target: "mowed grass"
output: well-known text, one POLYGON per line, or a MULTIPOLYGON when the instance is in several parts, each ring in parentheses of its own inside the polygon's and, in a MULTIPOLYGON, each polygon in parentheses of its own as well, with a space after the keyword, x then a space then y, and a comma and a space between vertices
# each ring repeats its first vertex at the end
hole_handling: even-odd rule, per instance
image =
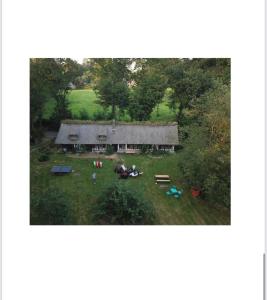
MULTIPOLYGON (((82 90, 73 90, 69 93, 68 97, 69 103, 69 107, 73 119, 80 119, 81 115, 83 111, 87 112, 89 119, 93 119, 94 114, 97 112, 103 112, 103 108, 97 102, 97 97, 94 91, 90 89, 84 89, 82 90)), ((151 115, 151 121, 175 121, 175 114, 169 108, 166 101, 163 101, 158 108, 155 108, 151 115)), ((55 101, 56 100, 52 99, 47 102, 45 106, 43 115, 44 119, 49 119, 54 111, 55 105, 55 101)), ((130 121, 130 116, 126 113, 124 116, 120 117, 120 121, 130 121)))
POLYGON ((173 224, 193 225, 197 224, 201 225, 206 224, 230 224, 230 210, 192 197, 188 188, 181 183, 182 176, 177 171, 177 166, 179 159, 179 153, 158 158, 146 155, 121 155, 120 157, 127 166, 135 165, 145 173, 142 176, 125 180, 118 179, 118 175, 113 170, 115 162, 110 160, 101 158, 103 165, 103 169, 97 169, 93 167, 93 158, 75 158, 69 157, 63 154, 53 154, 48 162, 39 162, 37 159, 38 153, 33 152, 31 156, 31 196, 43 192, 50 187, 57 187, 65 193, 71 204, 71 209, 73 217, 73 224, 77 224, 81 225, 92 224, 92 217, 91 213, 92 205, 105 188, 107 186, 119 181, 123 184, 132 186, 143 193, 146 199, 152 202, 156 212, 156 224, 173 224), (165 195, 167 190, 160 187, 154 183, 154 174, 169 174, 172 180, 171 184, 184 189, 184 195, 179 199, 165 195), (73 167, 74 172, 70 174, 62 176, 55 176, 50 173, 50 170, 53 165, 69 165, 73 167), (97 181, 95 185, 91 182, 91 176, 93 172, 97 172, 97 181))

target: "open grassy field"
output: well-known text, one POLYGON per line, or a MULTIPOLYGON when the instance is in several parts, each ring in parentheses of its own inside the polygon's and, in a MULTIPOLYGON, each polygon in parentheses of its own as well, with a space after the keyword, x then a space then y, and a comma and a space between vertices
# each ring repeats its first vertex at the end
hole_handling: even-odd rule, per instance
POLYGON ((188 188, 182 184, 180 175, 177 166, 179 162, 179 153, 155 157, 147 155, 121 155, 120 157, 127 166, 135 165, 145 173, 142 176, 125 180, 118 179, 118 175, 114 173, 113 169, 115 162, 108 159, 101 158, 103 165, 103 169, 95 169, 92 162, 97 158, 82 158, 79 156, 73 157, 63 154, 56 153, 52 154, 48 162, 39 162, 37 158, 38 156, 38 151, 32 151, 31 156, 31 196, 39 193, 51 186, 56 187, 65 192, 70 200, 72 213, 74 219, 73 223, 82 225, 91 224, 91 209, 92 205, 105 187, 119 180, 126 185, 131 185, 142 191, 147 199, 151 200, 155 208, 157 217, 157 224, 182 224, 186 225, 203 224, 230 224, 230 210, 192 197, 188 188), (154 183, 154 174, 169 174, 172 179, 171 185, 175 185, 184 189, 184 193, 181 199, 177 199, 166 195, 167 188, 163 189, 154 183), (53 165, 69 165, 73 167, 74 172, 70 174, 62 176, 55 176, 50 173, 50 170, 53 165), (97 172, 97 182, 95 186, 91 181, 91 176, 93 172, 97 172))
MULTIPOLYGON (((89 89, 85 89, 81 90, 73 90, 69 93, 68 97, 69 103, 69 108, 71 112, 73 119, 80 119, 81 111, 86 111, 90 119, 92 118, 95 113, 99 111, 103 111, 103 109, 97 102, 96 104, 97 97, 94 91, 89 89)), ((151 115, 151 121, 175 121, 175 114, 171 111, 167 105, 166 101, 164 101, 159 105, 159 109, 155 108, 151 115)), ((44 110, 43 117, 47 120, 52 115, 55 105, 55 100, 52 99, 46 103, 44 110)), ((120 121, 129 121, 130 117, 126 114, 120 121)))

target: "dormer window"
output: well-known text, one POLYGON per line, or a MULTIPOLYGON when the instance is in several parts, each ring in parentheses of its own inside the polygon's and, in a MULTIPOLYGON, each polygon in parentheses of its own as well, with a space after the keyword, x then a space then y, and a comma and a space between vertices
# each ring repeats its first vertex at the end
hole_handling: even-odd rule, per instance
POLYGON ((77 141, 79 139, 79 135, 77 134, 69 134, 68 139, 69 137, 69 140, 73 141, 77 141))
POLYGON ((100 135, 98 135, 97 138, 99 141, 105 141, 107 138, 107 136, 102 134, 100 135))

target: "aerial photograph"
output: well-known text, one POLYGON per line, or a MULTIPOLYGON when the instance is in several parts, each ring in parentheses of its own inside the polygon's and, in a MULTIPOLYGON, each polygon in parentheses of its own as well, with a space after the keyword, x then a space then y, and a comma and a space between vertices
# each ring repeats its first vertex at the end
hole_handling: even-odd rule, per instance
POLYGON ((30 225, 231 225, 231 62, 230 58, 29 58, 30 98, 30 125, 29 132, 30 154, 30 189, 29 193, 30 225))

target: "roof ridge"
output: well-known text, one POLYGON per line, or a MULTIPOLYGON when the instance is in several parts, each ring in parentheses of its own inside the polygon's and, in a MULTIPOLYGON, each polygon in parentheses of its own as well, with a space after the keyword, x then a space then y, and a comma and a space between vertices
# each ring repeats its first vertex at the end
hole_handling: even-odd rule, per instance
MULTIPOLYGON (((178 123, 176 122, 161 122, 141 121, 128 122, 122 121, 116 121, 116 125, 128 125, 132 126, 137 125, 158 126, 171 126, 178 125, 178 123)), ((72 120, 66 119, 68 120, 63 120, 62 119, 61 124, 74 125, 112 125, 113 123, 113 121, 112 120, 108 121, 102 121, 82 120, 72 120)))

